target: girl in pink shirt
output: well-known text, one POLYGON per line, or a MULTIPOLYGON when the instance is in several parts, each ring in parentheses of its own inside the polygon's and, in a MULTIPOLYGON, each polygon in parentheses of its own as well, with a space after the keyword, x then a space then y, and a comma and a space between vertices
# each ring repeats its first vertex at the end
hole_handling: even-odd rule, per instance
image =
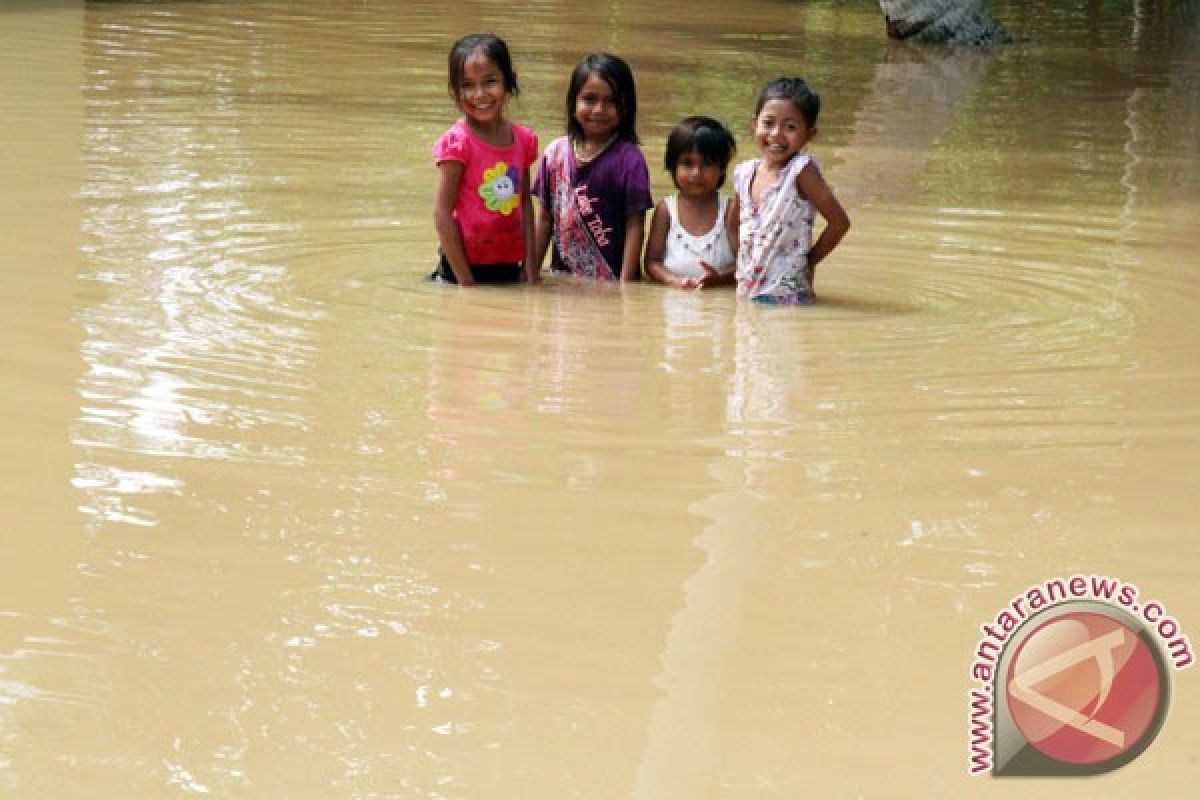
POLYGON ((439 174, 435 196, 434 221, 440 245, 441 259, 431 278, 468 287, 480 283, 510 283, 535 280, 533 221, 529 185, 529 168, 538 156, 538 140, 531 128, 507 121, 503 113, 508 97, 518 95, 517 78, 506 43, 494 34, 472 34, 457 41, 448 53, 449 90, 463 116, 437 140, 432 153, 439 174))

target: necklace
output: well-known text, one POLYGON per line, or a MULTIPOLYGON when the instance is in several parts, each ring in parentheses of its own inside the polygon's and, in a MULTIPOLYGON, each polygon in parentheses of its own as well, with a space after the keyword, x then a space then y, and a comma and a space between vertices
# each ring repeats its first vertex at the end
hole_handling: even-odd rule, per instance
POLYGON ((696 236, 688 232, 680 226, 680 231, 675 234, 676 244, 686 251, 701 260, 711 261, 711 257, 714 253, 719 231, 714 229, 707 233, 700 236, 696 236))
POLYGON ((578 165, 586 165, 597 158, 614 142, 617 137, 617 133, 613 133, 591 156, 585 156, 583 150, 584 142, 572 139, 573 154, 578 165))
MULTIPOLYGON (((722 223, 721 212, 724 205, 718 200, 717 211, 714 223, 710 229, 704 233, 699 235, 693 234, 685 228, 679 219, 673 220, 677 228, 673 237, 677 246, 698 259, 711 263, 715 254, 719 236, 722 231, 722 223)), ((676 195, 675 206, 677 213, 679 208, 678 196, 676 195)))

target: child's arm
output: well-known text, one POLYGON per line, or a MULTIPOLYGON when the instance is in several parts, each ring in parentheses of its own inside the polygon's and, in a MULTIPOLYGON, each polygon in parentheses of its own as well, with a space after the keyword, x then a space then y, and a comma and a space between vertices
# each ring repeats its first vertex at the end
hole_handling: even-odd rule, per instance
POLYGON ((738 195, 734 194, 727 205, 725 223, 728 242, 736 257, 740 249, 740 201, 738 195))
POLYGON ((626 219, 625 234, 620 281, 634 281, 640 279, 640 270, 642 250, 645 236, 645 226, 644 211, 639 211, 629 215, 626 219))
POLYGON ((808 253, 808 270, 810 271, 834 249, 850 228, 850 219, 817 168, 811 163, 803 168, 797 178, 797 188, 801 195, 808 200, 826 221, 826 226, 808 253))
POLYGON ((553 223, 550 213, 538 198, 532 203, 534 212, 534 262, 540 275, 540 269, 550 245, 552 234, 553 223))
POLYGON ((644 266, 647 274, 652 280, 665 285, 685 288, 685 281, 665 267, 664 261, 667 237, 670 226, 670 216, 664 199, 655 207, 652 217, 650 231, 646 245, 644 266))
POLYGON ((522 178, 521 198, 521 205, 523 217, 523 232, 525 247, 524 272, 524 280, 529 283, 536 283, 540 279, 541 259, 537 256, 545 251, 539 251, 538 242, 535 235, 535 223, 533 203, 529 189, 529 171, 527 167, 522 178))
POLYGON ((453 216, 453 211, 464 168, 462 162, 449 160, 438 163, 439 176, 435 192, 434 223, 441 248, 460 286, 474 286, 474 281, 465 252, 459 227, 453 216))
POLYGON ((554 223, 553 210, 549 205, 553 200, 554 194, 553 179, 547 163, 549 156, 543 155, 537 162, 536 177, 531 189, 534 226, 534 237, 533 262, 539 279, 542 266, 551 244, 554 223))
MULTIPOLYGON (((735 257, 739 249, 738 237, 740 230, 740 221, 738 199, 736 193, 730 199, 726 206, 726 214, 722 223, 726 229, 727 239, 735 257)), ((734 268, 724 273, 719 272, 706 262, 700 262, 706 273, 697 283, 697 287, 702 289, 736 284, 736 259, 734 268)))

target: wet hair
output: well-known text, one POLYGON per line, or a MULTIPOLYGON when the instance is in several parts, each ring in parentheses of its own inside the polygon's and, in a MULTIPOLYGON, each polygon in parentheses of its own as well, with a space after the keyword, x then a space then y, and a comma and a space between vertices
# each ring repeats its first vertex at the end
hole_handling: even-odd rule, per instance
POLYGON ((689 152, 695 151, 708 163, 719 165, 722 169, 718 188, 724 185, 726 171, 737 147, 733 135, 717 120, 704 116, 689 116, 680 121, 668 135, 664 160, 665 166, 677 188, 679 188, 675 175, 676 168, 681 158, 689 152))
POLYGON ((458 98, 464 75, 466 61, 478 52, 496 64, 502 75, 506 92, 514 98, 520 93, 510 54, 505 41, 495 34, 486 33, 468 35, 461 38, 452 45, 448 55, 448 87, 452 96, 458 98))
POLYGON ((637 99, 633 75, 629 65, 620 57, 607 53, 594 53, 585 57, 572 72, 566 98, 566 119, 568 136, 574 140, 582 140, 585 132, 575 117, 575 108, 578 97, 584 85, 592 75, 597 75, 606 82, 612 91, 618 112, 617 136, 631 141, 636 144, 640 141, 636 132, 637 99))
POLYGON ((804 118, 809 128, 815 127, 820 108, 820 96, 801 79, 793 77, 781 77, 768 82, 761 90, 757 101, 754 117, 758 116, 764 106, 769 100, 782 99, 791 101, 804 118))

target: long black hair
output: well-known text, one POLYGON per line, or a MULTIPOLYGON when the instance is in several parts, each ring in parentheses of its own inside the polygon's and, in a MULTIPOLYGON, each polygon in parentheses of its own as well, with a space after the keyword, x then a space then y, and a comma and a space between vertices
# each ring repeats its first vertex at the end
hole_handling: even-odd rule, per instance
POLYGON ((593 74, 597 75, 609 85, 618 111, 617 135, 636 144, 640 142, 636 132, 637 97, 633 75, 628 63, 616 55, 602 52, 588 55, 577 65, 572 73, 566 98, 566 126, 569 137, 574 140, 582 140, 585 132, 575 117, 575 106, 583 86, 593 74))

